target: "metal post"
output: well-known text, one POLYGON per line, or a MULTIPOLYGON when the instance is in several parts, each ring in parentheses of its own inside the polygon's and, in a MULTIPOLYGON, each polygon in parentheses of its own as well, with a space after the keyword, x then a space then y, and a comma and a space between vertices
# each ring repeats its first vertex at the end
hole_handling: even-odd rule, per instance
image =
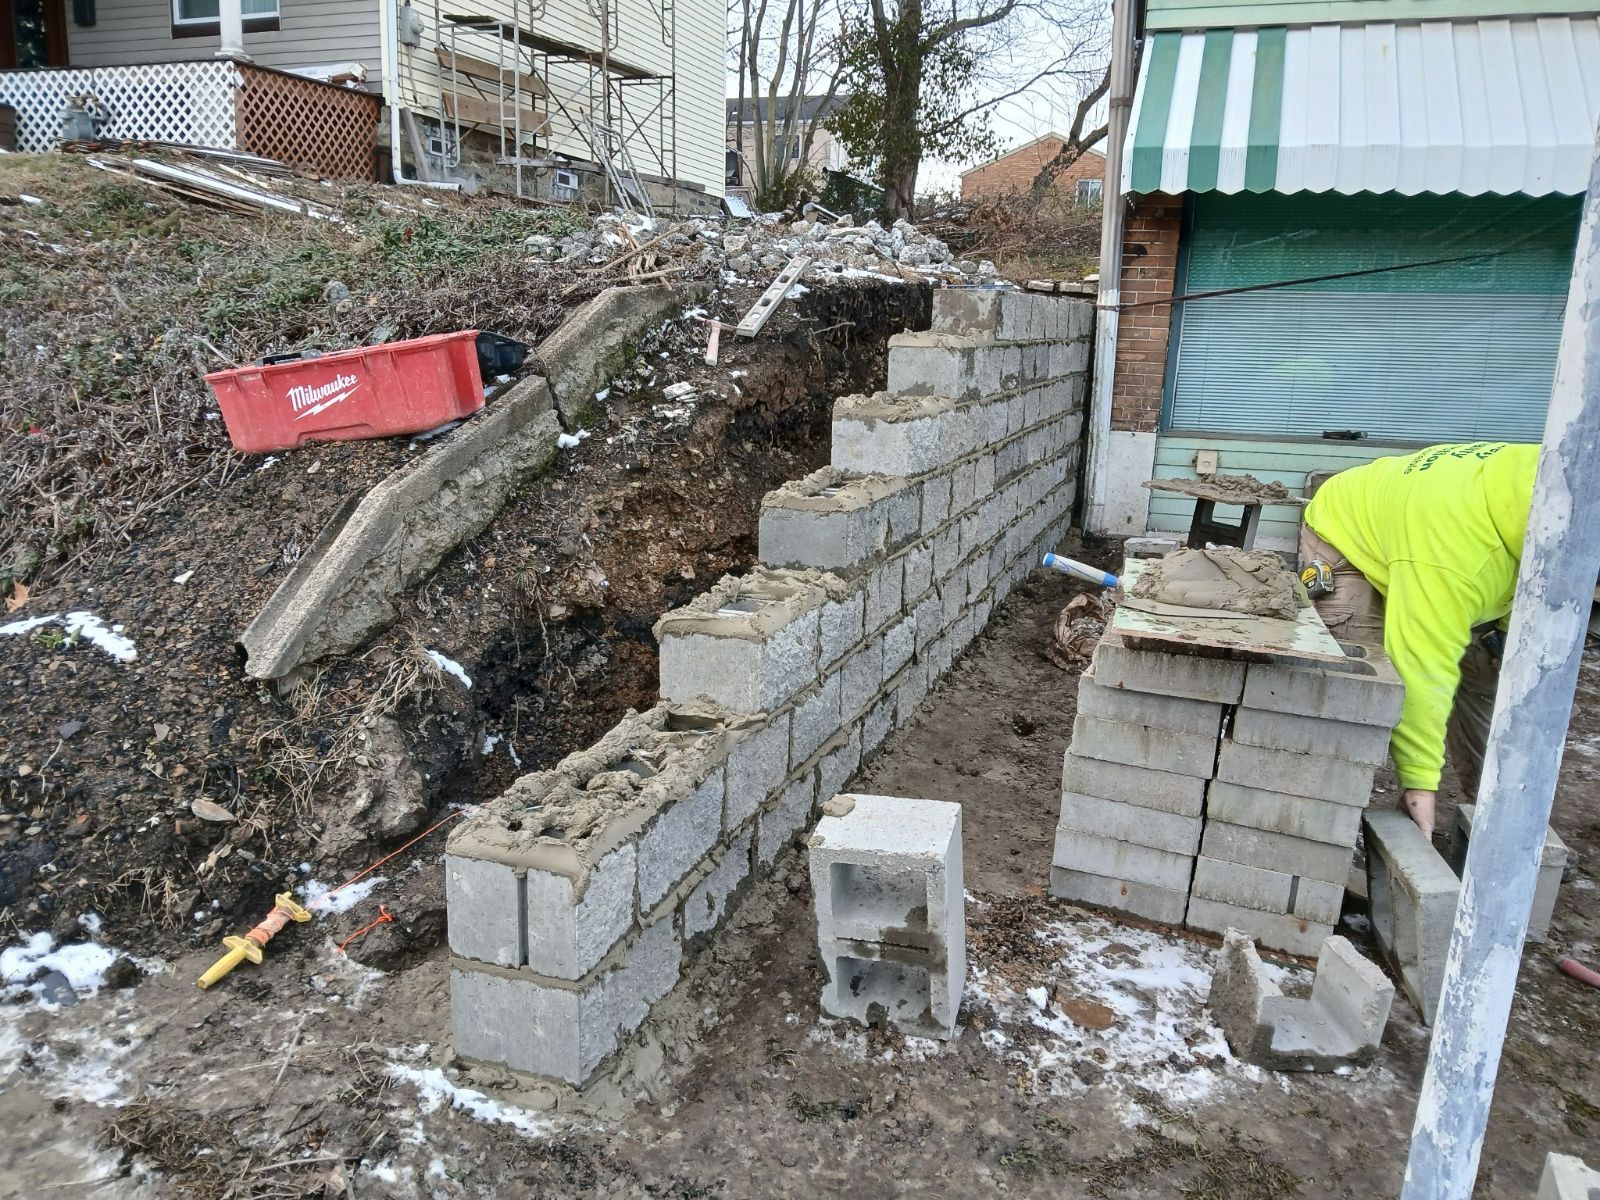
POLYGON ((1102 189, 1102 223, 1094 353, 1094 376, 1087 432, 1084 525, 1089 532, 1105 532, 1105 511, 1112 395, 1119 321, 1120 283, 1126 202, 1122 187, 1122 161, 1134 91, 1135 59, 1135 6, 1132 0, 1114 0, 1106 149, 1105 176, 1102 189))
POLYGON ((1594 485, 1593 464, 1600 461, 1600 147, 1598 142, 1582 219, 1514 608, 1440 1002, 1414 1126, 1402 1200, 1468 1200, 1472 1193, 1567 729, 1600 553, 1600 490, 1594 485))

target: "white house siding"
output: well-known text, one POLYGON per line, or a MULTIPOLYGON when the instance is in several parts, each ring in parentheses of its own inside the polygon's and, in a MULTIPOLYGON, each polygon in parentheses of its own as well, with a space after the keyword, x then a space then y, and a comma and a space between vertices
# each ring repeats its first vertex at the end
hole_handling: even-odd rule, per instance
MULTIPOLYGON (((364 65, 369 80, 376 81, 381 75, 379 0, 280 0, 280 29, 245 33, 245 50, 259 65, 280 69, 355 62, 364 65)), ((87 28, 68 21, 70 59, 73 66, 119 65, 212 58, 220 45, 218 36, 172 37, 172 0, 98 0, 96 25, 87 28)))
MULTIPOLYGON (((724 51, 724 8, 713 0, 680 0, 677 7, 677 178, 704 186, 711 195, 723 193, 724 51)), ((403 101, 420 114, 440 116, 442 91, 449 85, 437 61, 436 47, 450 45, 450 31, 440 18, 446 5, 419 4, 427 25, 420 48, 400 47, 400 82, 403 101)), ((538 34, 581 47, 598 47, 599 26, 584 0, 547 0, 542 17, 529 23, 527 2, 515 7, 509 0, 477 0, 466 8, 473 14, 511 21, 518 6, 523 23, 538 34)), ((658 7, 647 0, 618 0, 618 38, 610 54, 620 61, 663 76, 673 73, 672 54, 663 39, 658 7)), ((547 84, 574 117, 587 108, 586 68, 551 64, 547 84)), ((456 46, 460 53, 495 62, 495 40, 487 34, 457 31, 456 46)), ((551 141, 539 144, 580 159, 590 157, 582 141, 561 131, 571 128, 549 105, 557 132, 551 141)), ((629 136, 634 168, 646 174, 666 174, 641 138, 629 136)), ((655 87, 641 84, 628 87, 630 109, 641 115, 656 102, 655 87)), ((653 118, 645 124, 650 144, 657 144, 659 126, 653 118)))

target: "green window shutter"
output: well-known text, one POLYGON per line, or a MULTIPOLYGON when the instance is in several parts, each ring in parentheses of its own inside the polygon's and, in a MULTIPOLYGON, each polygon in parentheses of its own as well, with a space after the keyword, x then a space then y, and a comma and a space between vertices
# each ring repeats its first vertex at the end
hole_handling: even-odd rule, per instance
POLYGON ((1542 434, 1576 236, 1578 198, 1293 195, 1195 195, 1182 290, 1190 293, 1493 252, 1493 257, 1184 302, 1174 322, 1175 366, 1170 383, 1170 428, 1196 431, 1315 436, 1329 430, 1358 430, 1377 440, 1538 440, 1542 434))

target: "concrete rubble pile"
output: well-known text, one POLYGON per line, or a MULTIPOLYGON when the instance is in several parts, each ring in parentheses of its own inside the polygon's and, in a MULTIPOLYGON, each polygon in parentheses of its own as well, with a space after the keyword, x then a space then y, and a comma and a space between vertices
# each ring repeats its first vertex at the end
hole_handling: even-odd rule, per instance
MULTIPOLYGON (((454 831, 445 856, 455 1045, 460 1056, 574 1084, 590 1080, 679 980, 685 960, 724 918, 746 882, 765 873, 891 732, 912 720, 928 691, 986 625, 994 609, 1067 531, 1075 495, 1093 316, 1087 301, 1002 291, 950 289, 933 294, 933 330, 890 340, 887 392, 837 400, 833 416, 831 465, 767 495, 759 519, 760 564, 743 577, 730 577, 658 622, 661 704, 618 725, 593 748, 522 780, 454 831)), ((920 1026, 934 1033, 954 1014, 931 1006, 920 1026)), ((878 929, 885 945, 903 958, 905 935, 878 929)), ((942 879, 959 879, 959 860, 945 852, 942 879)), ((954 971, 953 929, 946 959, 954 971)))
POLYGON ((1338 920, 1362 815, 1400 710, 1403 688, 1391 665, 1380 654, 1353 662, 1347 671, 1292 662, 1252 662, 1135 648, 1108 630, 1080 684, 1078 714, 1063 768, 1062 803, 1052 868, 1052 892, 1059 897, 1120 911, 1144 919, 1219 933, 1235 927, 1271 948, 1304 956, 1316 955, 1338 920))
POLYGON ((989 260, 957 260, 942 240, 923 233, 902 218, 887 228, 874 219, 858 226, 846 217, 837 221, 803 218, 788 223, 771 214, 738 226, 709 218, 674 219, 608 212, 597 218, 593 227, 562 236, 534 235, 525 241, 531 253, 550 262, 601 264, 639 243, 661 239, 656 245, 663 255, 691 260, 700 267, 721 266, 737 278, 758 281, 775 273, 796 256, 811 257, 813 274, 861 271, 900 277, 906 272, 953 282, 995 280, 998 272, 989 260))

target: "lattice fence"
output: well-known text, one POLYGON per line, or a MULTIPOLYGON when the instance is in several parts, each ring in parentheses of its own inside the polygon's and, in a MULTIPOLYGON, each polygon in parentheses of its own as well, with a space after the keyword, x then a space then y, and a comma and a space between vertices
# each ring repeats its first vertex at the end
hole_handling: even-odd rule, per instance
POLYGON ((0 101, 16 107, 18 150, 36 153, 52 150, 60 137, 63 111, 67 98, 89 92, 110 112, 110 120, 99 130, 105 138, 164 141, 238 151, 235 97, 241 85, 239 66, 227 61, 192 62, 0 72, 0 101))
POLYGON ((18 150, 40 154, 54 148, 59 138, 66 99, 89 92, 111 115, 99 132, 107 139, 162 141, 258 154, 328 178, 371 178, 381 100, 373 94, 238 62, 207 60, 192 62, 0 72, 0 101, 16 108, 18 150))
POLYGON ((370 93, 240 63, 242 75, 239 109, 240 148, 328 178, 372 178, 373 154, 382 100, 370 93))

